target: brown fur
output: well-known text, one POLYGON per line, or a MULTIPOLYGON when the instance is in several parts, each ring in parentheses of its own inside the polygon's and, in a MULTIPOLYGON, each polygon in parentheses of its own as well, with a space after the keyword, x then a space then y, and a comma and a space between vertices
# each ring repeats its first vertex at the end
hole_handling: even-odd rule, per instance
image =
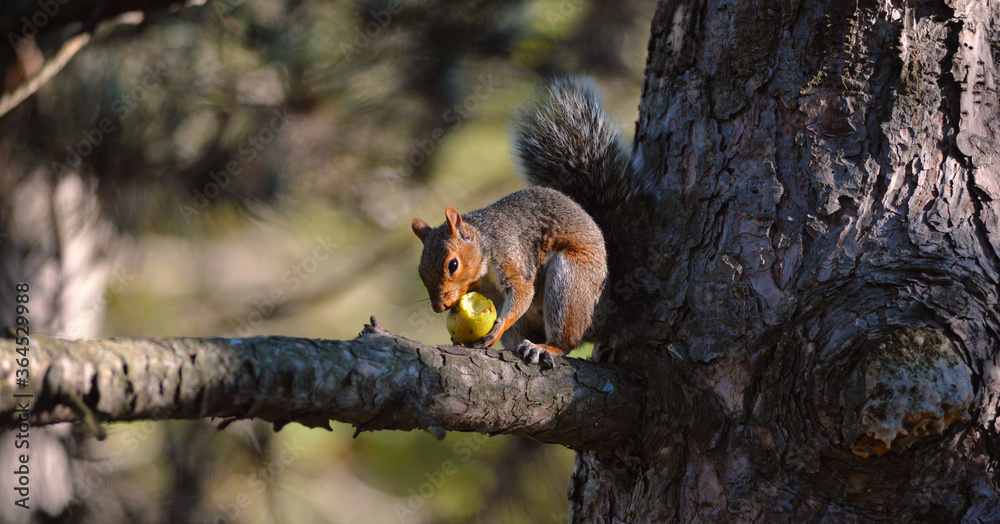
POLYGON ((497 324, 480 343, 489 346, 502 339, 504 346, 512 350, 525 339, 555 354, 570 351, 584 341, 593 324, 595 308, 605 288, 607 271, 603 236, 594 221, 571 199, 553 189, 533 187, 516 192, 485 208, 462 215, 448 206, 444 225, 432 229, 420 219, 413 220, 413 231, 424 244, 419 270, 434 309, 439 312, 451 307, 469 290, 478 290, 499 305, 497 324), (453 260, 458 261, 454 273, 448 268, 453 260))
POLYGON ((545 344, 537 344, 537 346, 542 348, 546 350, 550 353, 557 355, 560 355, 568 352, 558 347, 553 346, 545 344))
POLYGON ((431 228, 422 220, 415 218, 412 225, 415 234, 426 245, 429 239, 434 233, 438 233, 432 241, 437 250, 429 257, 426 266, 422 260, 420 270, 421 276, 430 291, 431 286, 426 283, 433 282, 435 293, 431 293, 430 298, 433 309, 437 312, 442 312, 454 306, 462 295, 472 290, 479 290, 478 273, 482 264, 482 257, 474 242, 475 234, 465 225, 457 211, 449 206, 446 210, 446 223, 436 230, 431 228), (453 274, 448 267, 451 260, 458 261, 457 269, 453 274))

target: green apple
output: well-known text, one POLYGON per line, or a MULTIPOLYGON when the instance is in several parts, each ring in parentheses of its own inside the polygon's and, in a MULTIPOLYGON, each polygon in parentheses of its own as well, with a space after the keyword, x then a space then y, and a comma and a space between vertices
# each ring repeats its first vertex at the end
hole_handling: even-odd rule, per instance
POLYGON ((496 309, 491 300, 477 292, 470 292, 463 295, 455 306, 451 308, 446 321, 447 328, 453 339, 462 344, 466 344, 478 341, 491 331, 497 316, 496 309))

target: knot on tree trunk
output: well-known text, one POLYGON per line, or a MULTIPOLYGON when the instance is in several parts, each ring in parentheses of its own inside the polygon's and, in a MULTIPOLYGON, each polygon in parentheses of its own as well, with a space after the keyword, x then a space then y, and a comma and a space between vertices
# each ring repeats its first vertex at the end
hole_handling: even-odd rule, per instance
POLYGON ((961 358, 953 343, 943 335, 921 329, 899 328, 884 335, 861 342, 859 349, 860 358, 856 366, 848 372, 846 386, 841 393, 841 404, 845 410, 843 436, 853 452, 860 457, 881 456, 890 451, 901 452, 924 437, 941 434, 953 422, 968 420, 968 410, 973 398, 971 371, 961 358))

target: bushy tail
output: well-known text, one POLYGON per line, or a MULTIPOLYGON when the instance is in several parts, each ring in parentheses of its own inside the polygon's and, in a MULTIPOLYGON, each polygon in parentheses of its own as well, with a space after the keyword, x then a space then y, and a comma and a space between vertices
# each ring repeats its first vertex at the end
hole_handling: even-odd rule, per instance
POLYGON ((587 211, 601 227, 605 235, 614 238, 638 225, 629 222, 645 218, 645 213, 637 214, 634 206, 643 204, 638 201, 649 195, 648 180, 635 167, 622 141, 620 129, 607 117, 601 105, 600 98, 590 80, 574 77, 556 79, 548 84, 536 99, 527 106, 515 123, 514 142, 516 154, 530 183, 556 189, 571 197, 587 211))
POLYGON ((607 245, 610 287, 614 290, 610 299, 613 309, 628 316, 636 304, 646 287, 640 284, 635 273, 647 263, 650 204, 653 197, 651 177, 630 156, 623 143, 620 130, 607 116, 601 106, 600 98, 590 80, 570 77, 555 80, 547 85, 535 100, 526 107, 515 121, 513 133, 515 153, 530 183, 557 189, 570 197, 584 208, 601 228, 607 245))

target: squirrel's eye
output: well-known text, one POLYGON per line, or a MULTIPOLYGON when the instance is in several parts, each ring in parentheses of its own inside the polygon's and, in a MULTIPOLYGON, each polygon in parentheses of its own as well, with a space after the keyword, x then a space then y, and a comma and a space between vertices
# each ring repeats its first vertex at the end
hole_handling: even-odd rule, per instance
POLYGON ((457 258, 452 258, 448 263, 448 267, 449 275, 452 275, 457 271, 458 267, 458 262, 457 258))

